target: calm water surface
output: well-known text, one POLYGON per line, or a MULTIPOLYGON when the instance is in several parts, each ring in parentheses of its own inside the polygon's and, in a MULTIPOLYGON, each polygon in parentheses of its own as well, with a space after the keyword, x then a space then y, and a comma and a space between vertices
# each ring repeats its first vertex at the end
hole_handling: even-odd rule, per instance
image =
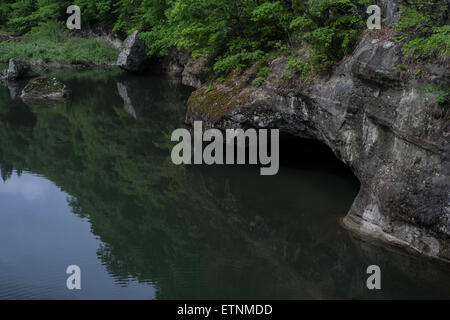
POLYGON ((340 227, 339 219, 345 215, 359 189, 358 181, 324 146, 305 141, 284 140, 281 146, 282 165, 278 176, 260 177, 258 167, 242 166, 181 167, 172 164, 170 135, 173 129, 183 126, 185 105, 190 89, 173 80, 125 75, 117 71, 62 72, 56 75, 69 86, 73 97, 66 103, 50 107, 26 106, 15 97, 22 85, 0 87, 0 281, 0 299, 189 299, 212 298, 224 299, 419 298, 450 298, 450 268, 446 265, 392 251, 357 240, 340 227), (366 268, 374 263, 382 269, 382 291, 369 291, 366 287, 366 268), (68 265, 79 265, 82 273, 82 289, 70 291, 66 287, 68 265))

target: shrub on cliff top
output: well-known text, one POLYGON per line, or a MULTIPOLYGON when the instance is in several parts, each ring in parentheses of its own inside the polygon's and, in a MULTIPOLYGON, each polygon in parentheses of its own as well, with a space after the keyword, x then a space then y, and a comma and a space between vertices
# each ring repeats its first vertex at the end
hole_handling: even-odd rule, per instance
POLYGON ((433 57, 446 58, 450 57, 450 26, 445 24, 446 19, 445 15, 448 9, 447 1, 442 0, 438 0, 427 2, 416 0, 411 0, 407 2, 403 1, 401 8, 401 17, 399 22, 396 27, 401 33, 400 40, 406 41, 403 46, 403 51, 408 58, 414 60, 425 60, 433 57))

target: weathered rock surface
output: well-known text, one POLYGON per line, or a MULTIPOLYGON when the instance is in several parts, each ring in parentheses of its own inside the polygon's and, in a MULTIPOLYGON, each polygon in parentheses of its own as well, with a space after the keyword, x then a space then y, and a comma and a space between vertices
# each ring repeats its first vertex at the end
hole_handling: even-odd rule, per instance
POLYGON ((27 79, 40 76, 37 72, 33 71, 31 67, 28 63, 18 60, 10 59, 8 69, 3 71, 1 75, 0 74, 0 79, 8 81, 15 81, 23 79, 27 79))
POLYGON ((28 104, 45 105, 54 103, 62 101, 68 96, 68 92, 65 85, 54 78, 48 77, 40 77, 30 81, 24 88, 20 97, 24 102, 28 104))
POLYGON ((361 189, 343 223, 349 229, 369 239, 376 239, 424 255, 449 261, 450 217, 448 142, 449 132, 448 109, 435 104, 436 94, 422 90, 438 83, 446 83, 445 75, 450 71, 443 66, 428 67, 427 76, 415 77, 412 70, 399 71, 396 67, 402 62, 399 46, 387 38, 373 39, 364 38, 352 56, 344 60, 337 68, 330 78, 293 86, 287 85, 282 75, 286 67, 285 58, 275 59, 270 65, 272 72, 265 85, 258 87, 251 85, 252 75, 250 70, 243 75, 231 74, 222 84, 215 84, 213 89, 206 84, 193 93, 188 102, 187 123, 202 119, 207 126, 221 128, 277 128, 292 135, 320 140, 329 146, 338 157, 351 168, 361 183, 361 189))
POLYGON ((399 20, 400 15, 399 4, 399 0, 378 0, 374 2, 379 6, 381 10, 382 24, 385 25, 392 25, 393 23, 397 23, 399 20))
POLYGON ((135 31, 125 40, 123 44, 123 48, 118 57, 117 64, 119 67, 127 71, 134 72, 143 72, 149 67, 151 63, 152 57, 147 54, 149 49, 145 44, 139 37, 139 31, 135 31))
POLYGON ((206 77, 205 67, 207 63, 207 58, 199 58, 201 59, 188 61, 182 73, 182 84, 196 88, 200 88, 206 77))

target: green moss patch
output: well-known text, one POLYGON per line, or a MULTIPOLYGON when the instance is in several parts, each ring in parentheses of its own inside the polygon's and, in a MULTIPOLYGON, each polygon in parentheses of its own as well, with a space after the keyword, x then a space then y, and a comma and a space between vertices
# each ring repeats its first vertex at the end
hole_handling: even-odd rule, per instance
POLYGON ((192 93, 188 101, 188 104, 192 111, 199 113, 213 123, 233 111, 235 108, 244 104, 248 96, 257 89, 248 85, 248 79, 245 75, 240 77, 237 72, 233 72, 221 83, 215 83, 214 86, 207 84, 192 93))
POLYGON ((24 89, 24 92, 28 94, 36 94, 45 95, 57 93, 64 93, 66 86, 54 78, 46 77, 42 77, 31 80, 24 89))

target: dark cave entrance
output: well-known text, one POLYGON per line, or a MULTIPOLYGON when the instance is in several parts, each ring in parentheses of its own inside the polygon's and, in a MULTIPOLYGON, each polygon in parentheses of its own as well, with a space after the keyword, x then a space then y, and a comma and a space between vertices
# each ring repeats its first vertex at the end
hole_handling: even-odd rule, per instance
POLYGON ((360 182, 349 167, 336 157, 332 150, 328 146, 322 142, 314 139, 309 139, 301 138, 288 134, 281 133, 280 138, 280 167, 287 168, 291 168, 308 167, 312 170, 321 170, 334 173, 351 181, 359 190, 360 182))
POLYGON ((341 229, 338 221, 347 214, 360 189, 360 184, 350 168, 339 160, 327 145, 319 141, 310 139, 303 139, 290 135, 280 134, 280 165, 279 172, 272 176, 260 176, 260 165, 211 165, 191 166, 195 182, 206 187, 208 196, 214 199, 225 215, 229 215, 252 226, 257 225, 257 221, 264 221, 265 227, 277 233, 295 234, 307 225, 313 226, 318 230, 330 228, 329 233, 334 233, 341 229))

